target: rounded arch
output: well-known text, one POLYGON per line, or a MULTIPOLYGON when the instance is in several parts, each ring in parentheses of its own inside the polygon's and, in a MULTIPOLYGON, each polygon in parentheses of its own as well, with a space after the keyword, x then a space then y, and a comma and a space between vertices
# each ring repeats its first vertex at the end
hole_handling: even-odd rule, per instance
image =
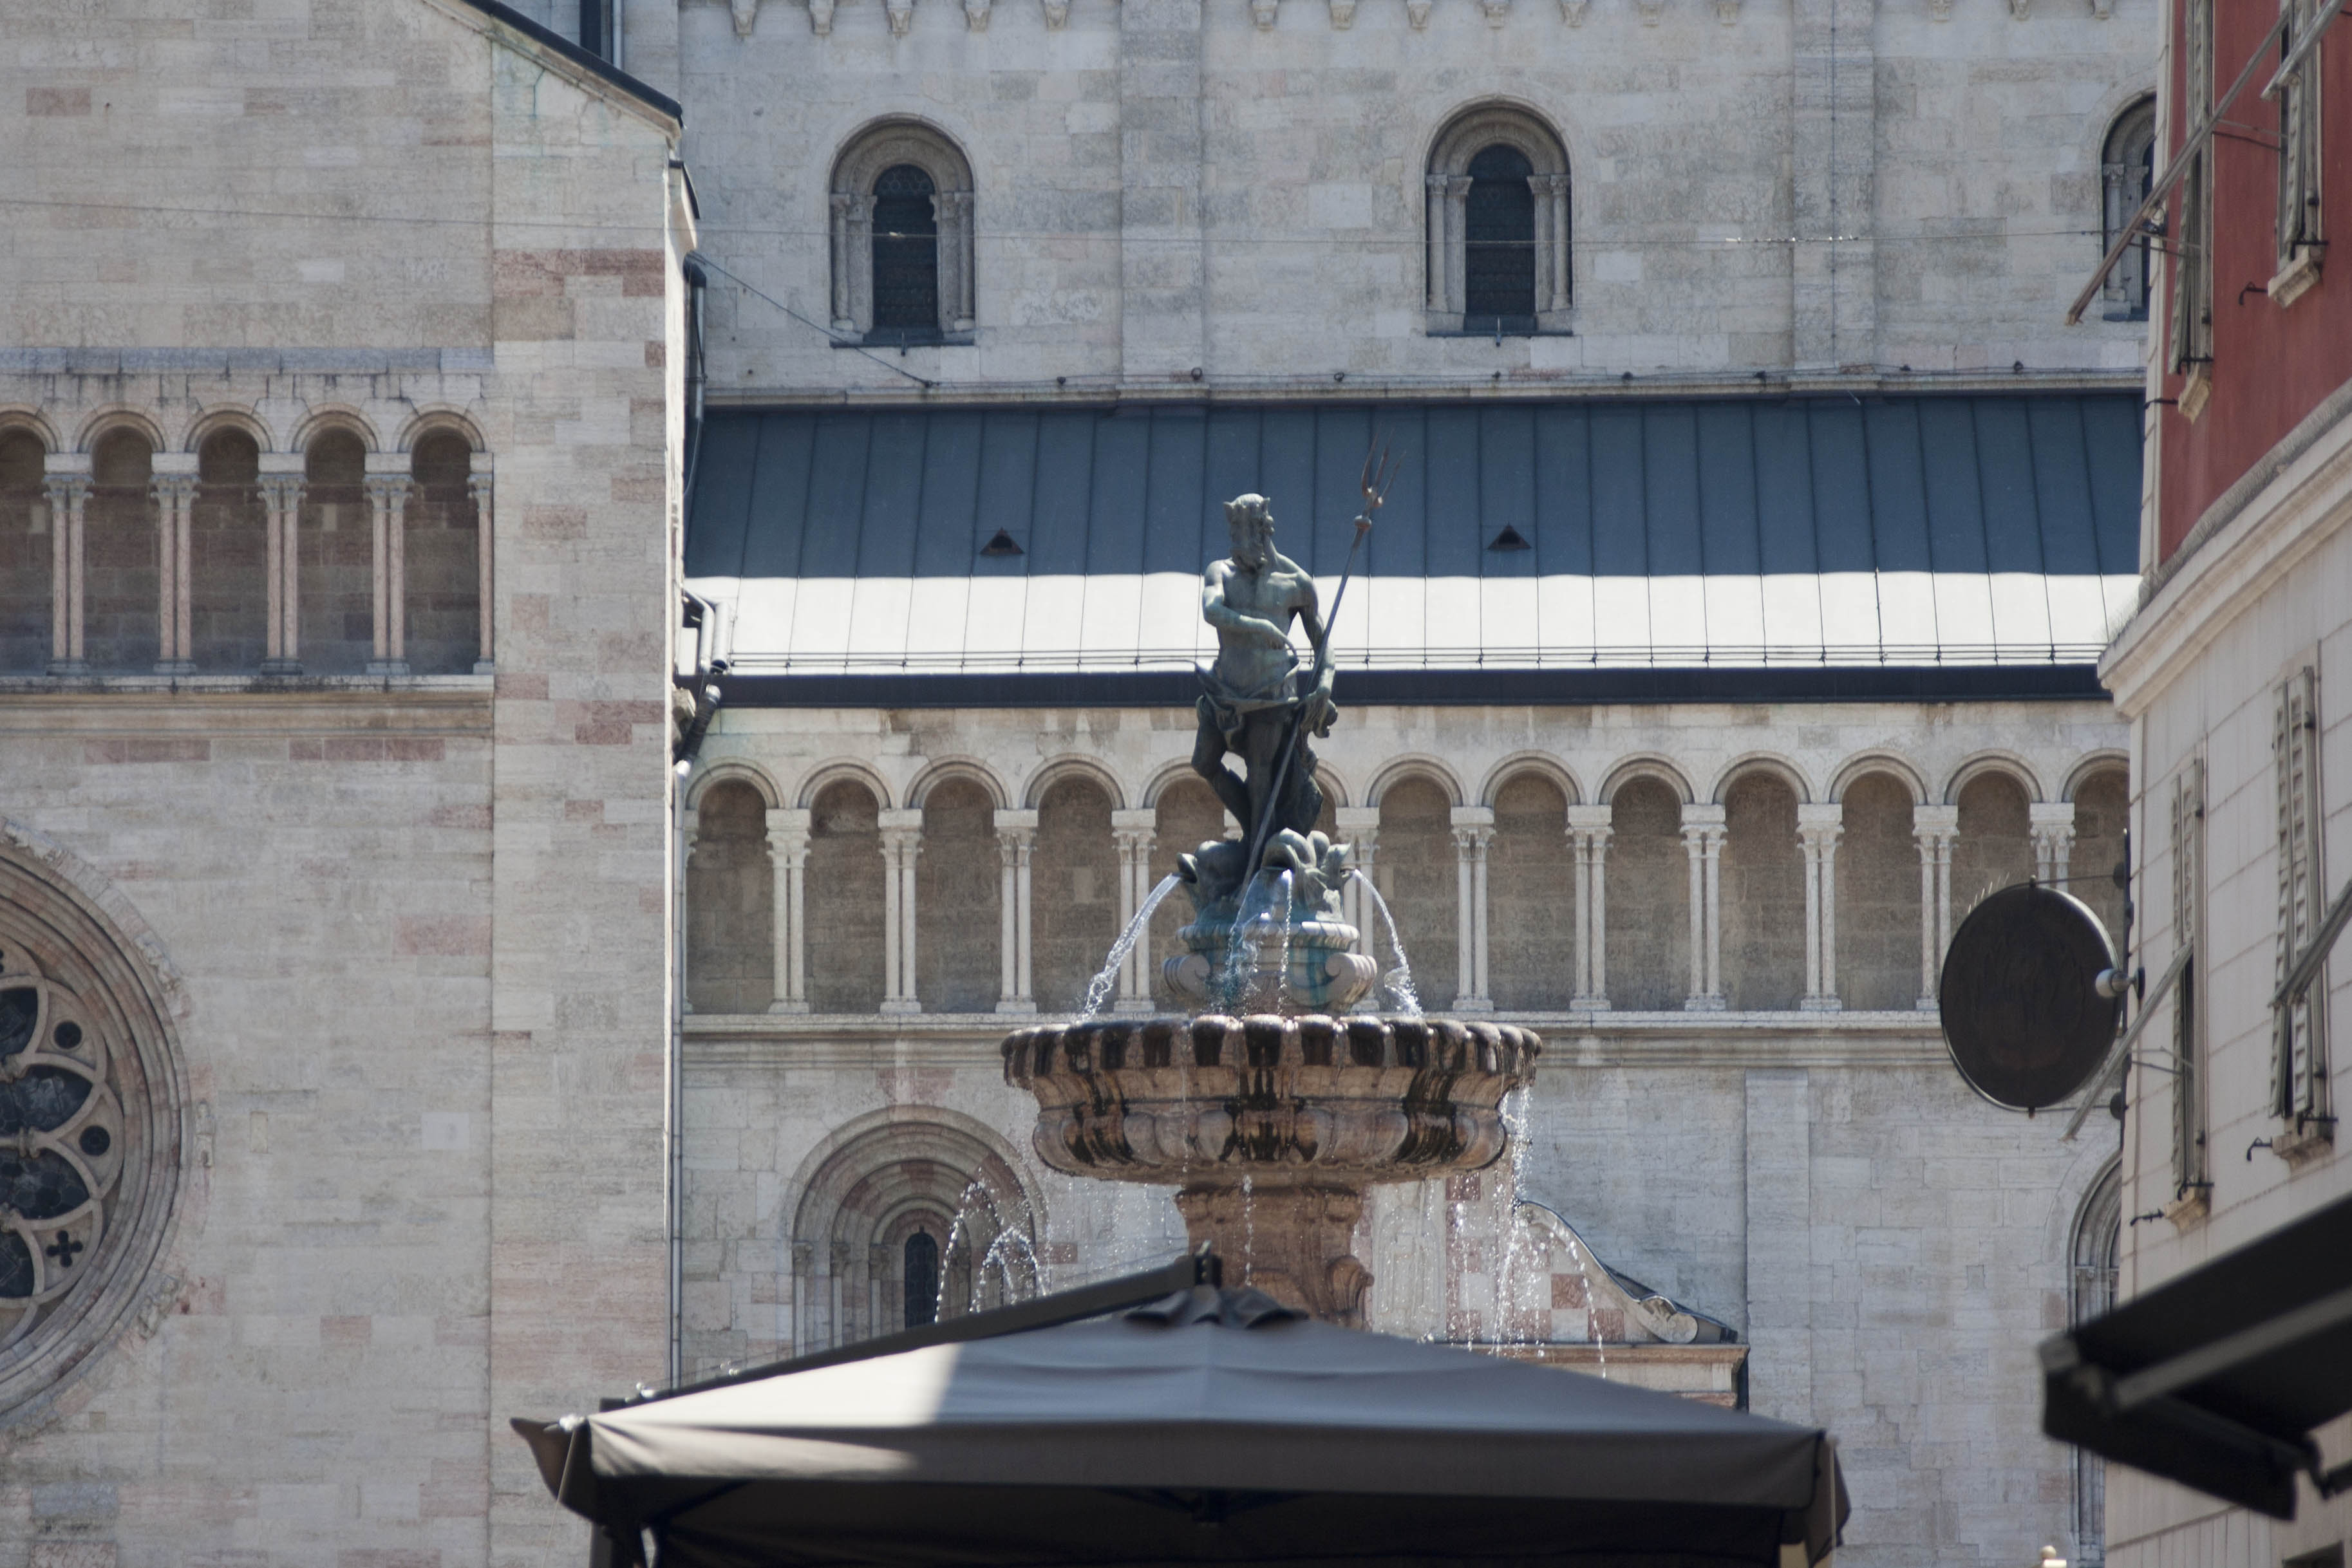
POLYGON ((1977 753, 1965 760, 1949 775, 1941 795, 1944 804, 1958 804, 1961 790, 1971 781, 1986 773, 2000 773, 2009 776, 2022 788, 2029 802, 2043 802, 2049 798, 2043 793, 2035 770, 2023 758, 2011 751, 1990 749, 1977 753))
POLYGON ((359 410, 344 404, 315 404, 307 409, 294 427, 289 450, 305 452, 322 435, 333 431, 348 434, 358 439, 364 452, 373 455, 382 451, 373 425, 359 410))
POLYGON ((456 434, 464 441, 471 453, 487 452, 487 445, 471 416, 463 411, 451 405, 429 404, 420 406, 404 423, 398 434, 395 451, 413 452, 418 442, 429 435, 445 432, 456 434))
MULTIPOLYGON (((1150 776, 1140 794, 1140 802, 1144 808, 1156 810, 1168 790, 1189 780, 1199 781, 1199 776, 1192 768, 1188 758, 1165 762, 1150 776)), ((1322 770, 1318 766, 1318 778, 1322 770)))
POLYGON ((56 453, 60 449, 55 426, 42 411, 30 405, 0 405, 0 434, 23 431, 39 443, 45 453, 56 453))
POLYGON ((917 775, 905 792, 908 807, 921 810, 933 788, 949 779, 962 779, 975 784, 987 795, 993 809, 1003 810, 1010 808, 1012 796, 995 771, 975 758, 955 757, 934 759, 917 775))
POLYGON ((1127 809, 1129 795, 1115 774, 1097 758, 1070 755, 1050 759, 1029 778, 1022 799, 1025 809, 1039 809, 1046 793, 1055 785, 1069 778, 1085 778, 1096 783, 1107 795, 1112 810, 1127 809))
POLYGON ((1801 767, 1784 754, 1759 750, 1744 754, 1721 768, 1711 785, 1707 799, 1710 803, 1723 803, 1727 789, 1743 775, 1759 772, 1769 773, 1791 788, 1799 802, 1810 803, 1817 799, 1801 767))
POLYGON ((803 775, 794 797, 796 805, 802 809, 813 808, 818 797, 832 784, 845 780, 857 782, 872 794, 879 809, 889 810, 898 804, 897 799, 881 774, 866 763, 846 759, 839 759, 819 765, 803 775))
POLYGON ((867 121, 844 138, 834 163, 828 188, 835 193, 848 196, 868 196, 886 169, 910 163, 929 176, 940 193, 970 193, 974 189, 971 165, 956 136, 929 119, 910 114, 895 114, 867 121))
POLYGON ((152 452, 162 453, 173 450, 162 425, 148 412, 121 403, 104 405, 87 415, 76 436, 75 450, 92 454, 103 439, 120 431, 131 431, 146 441, 152 452))
POLYGON ((1422 778, 1435 785, 1454 807, 1468 803, 1458 776, 1442 759, 1424 754, 1408 754, 1390 760, 1374 775, 1365 793, 1364 804, 1376 809, 1393 787, 1409 779, 1422 778))
POLYGON ((276 451, 273 434, 256 411, 241 405, 217 405, 200 412, 190 423, 185 435, 183 450, 189 453, 199 453, 205 442, 225 430, 237 431, 252 440, 259 452, 276 451))
POLYGON ((1559 789, 1568 804, 1580 804, 1583 799, 1578 780, 1563 761, 1551 754, 1529 749, 1508 756, 1491 768, 1479 786, 1478 803, 1492 808, 1500 790, 1516 776, 1532 773, 1544 778, 1559 789))
POLYGON ((772 776, 758 764, 745 759, 730 758, 713 763, 696 770, 688 785, 684 803, 688 810, 698 810, 703 798, 714 788, 724 783, 733 782, 748 785, 760 796, 764 808, 771 810, 782 808, 783 795, 772 776))
POLYGON ((1527 157, 1535 175, 1565 174, 1570 168, 1565 141, 1550 117, 1528 103, 1507 98, 1487 98, 1459 108, 1441 122, 1431 136, 1423 162, 1431 175, 1465 176, 1471 158, 1487 147, 1499 144, 1511 146, 1527 157))
POLYGON ((1855 781, 1870 774, 1884 773, 1898 780, 1910 793, 1914 807, 1926 804, 1929 799, 1924 776, 1908 760, 1890 752, 1870 751, 1853 757, 1841 765, 1833 777, 1828 797, 1832 803, 1843 803, 1847 789, 1855 781))
POLYGON ((930 1130, 940 1146, 968 1148, 1007 1179, 1008 1187, 1042 1227, 1045 1211, 1043 1192, 1012 1145, 991 1126, 960 1111, 935 1105, 898 1104, 864 1113, 839 1126, 814 1145, 799 1163, 784 1190, 793 1209, 789 1236, 807 1239, 803 1224, 830 1180, 865 1166, 909 1157, 909 1151, 898 1145, 899 1138, 930 1130))
POLYGON ((2067 775, 2059 798, 2065 802, 2073 802, 2084 784, 2099 775, 2110 772, 2121 772, 2129 780, 2129 754, 2119 748, 2105 748, 2091 754, 2076 762, 2067 775))
POLYGON ((1652 779, 1667 787, 1683 805, 1694 804, 1696 797, 1686 777, 1678 767, 1662 757, 1652 754, 1643 754, 1624 758, 1612 767, 1604 779, 1597 798, 1598 803, 1611 803, 1621 788, 1635 779, 1652 779))

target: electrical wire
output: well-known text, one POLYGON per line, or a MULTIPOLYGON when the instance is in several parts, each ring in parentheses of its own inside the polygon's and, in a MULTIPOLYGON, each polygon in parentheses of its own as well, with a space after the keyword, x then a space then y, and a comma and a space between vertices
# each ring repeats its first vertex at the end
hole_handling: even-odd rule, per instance
POLYGON ((775 308, 790 318, 824 335, 829 341, 848 347, 929 391, 937 383, 866 350, 863 345, 852 343, 837 336, 828 328, 807 318, 758 287, 710 257, 708 253, 698 249, 696 256, 709 269, 727 277, 750 293, 775 308))

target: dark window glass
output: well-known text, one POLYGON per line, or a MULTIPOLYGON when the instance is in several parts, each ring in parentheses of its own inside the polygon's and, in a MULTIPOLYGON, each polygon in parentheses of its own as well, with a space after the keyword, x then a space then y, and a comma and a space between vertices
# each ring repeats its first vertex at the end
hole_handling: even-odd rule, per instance
POLYGON ((901 164, 885 171, 877 181, 873 215, 874 329, 895 340, 938 334, 940 319, 938 235, 932 180, 921 168, 901 164))
POLYGON ((937 1321, 940 1283, 940 1251, 937 1240, 927 1232, 916 1231, 908 1236, 903 1247, 905 1313, 905 1326, 909 1329, 928 1325, 937 1321))
POLYGON ((1532 329, 1535 308, 1534 196, 1528 182, 1533 171, 1528 157, 1515 148, 1497 143, 1475 154, 1467 165, 1472 183, 1466 198, 1465 312, 1467 329, 1532 329))

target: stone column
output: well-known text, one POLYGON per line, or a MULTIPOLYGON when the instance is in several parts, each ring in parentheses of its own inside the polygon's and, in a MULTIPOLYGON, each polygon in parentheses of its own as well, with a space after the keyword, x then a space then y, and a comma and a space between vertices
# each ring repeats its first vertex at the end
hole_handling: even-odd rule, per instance
POLYGON ((2037 880, 2046 884, 2062 886, 2070 871, 2072 844, 2074 837, 2074 805, 2071 802, 2034 802, 2029 806, 2030 833, 2036 858, 2037 880))
POLYGON ((791 1346, 794 1355, 803 1354, 817 1347, 811 1315, 814 1302, 814 1243, 795 1239, 790 1243, 792 1276, 792 1304, 791 1346))
POLYGON ((189 654, 191 622, 192 511, 197 489, 196 456, 191 454, 156 453, 152 481, 158 525, 159 586, 158 608, 159 653, 155 673, 169 674, 193 674, 194 667, 189 654))
MULTIPOLYGON (((1450 272, 1447 246, 1448 222, 1445 175, 1432 173, 1425 176, 1426 211, 1426 308, 1434 314, 1458 313, 1458 306, 1452 304, 1449 293, 1450 272)), ((1433 329, 1440 325, 1432 321, 1433 329)))
POLYGON ((1927 1010, 1937 1009, 1941 956, 1948 946, 1952 924, 1949 889, 1951 856, 1958 831, 1957 806, 1922 806, 1914 808, 1914 835, 1921 855, 1922 901, 1920 918, 1922 943, 1922 984, 1917 1008, 1927 1010))
MULTIPOLYGON (((1120 922, 1122 933, 1132 921, 1150 892, 1150 857, 1155 842, 1156 811, 1150 809, 1115 810, 1111 814, 1113 836, 1121 865, 1120 922)), ((1149 928, 1139 931, 1119 971, 1117 998, 1114 1012, 1143 1013, 1151 1010, 1149 928)))
POLYGON ((469 493, 475 507, 478 540, 478 653, 474 673, 479 674, 495 673, 494 559, 495 547, 493 475, 488 453, 476 453, 472 458, 474 468, 468 482, 469 493))
POLYGON ((1446 308, 1451 316, 1451 326, 1458 329, 1463 324, 1462 316, 1466 308, 1466 199, 1474 181, 1467 174, 1445 176, 1444 186, 1446 308))
POLYGON ((1367 883, 1373 877, 1381 814, 1376 807, 1337 807, 1334 810, 1335 828, 1340 840, 1350 845, 1349 863, 1361 876, 1350 876, 1341 894, 1345 919, 1358 930, 1357 951, 1377 958, 1377 915, 1367 883))
POLYGON ((993 818, 1001 857, 1001 996, 995 1010, 1001 1013, 1034 1014, 1036 1010, 1033 983, 1032 858, 1039 815, 1035 810, 998 810, 993 818))
POLYGON ((1843 807, 1831 802, 1805 802, 1798 806, 1799 834, 1805 854, 1807 963, 1806 994, 1800 999, 1800 1008, 1808 1010, 1838 1010, 1843 1005, 1837 994, 1834 856, 1843 824, 1843 807))
POLYGON ((1688 899, 1690 920, 1690 990, 1685 1004, 1685 1010, 1722 1010, 1727 1005, 1720 979, 1720 853, 1727 831, 1726 808, 1719 804, 1690 803, 1681 808, 1681 828, 1688 862, 1688 899))
POLYGON ((852 246, 852 235, 858 226, 857 214, 862 199, 855 193, 835 192, 830 193, 832 267, 831 312, 833 330, 837 333, 851 333, 858 330, 854 314, 853 267, 856 258, 852 246))
POLYGON ((1566 813, 1576 857, 1578 942, 1577 990, 1570 1005, 1579 1010, 1603 1010, 1609 1008, 1606 979, 1606 852, 1612 833, 1613 808, 1605 803, 1569 806, 1566 813))
POLYGON ((1493 1011, 1488 982, 1487 852, 1494 835, 1494 814, 1490 807, 1454 807, 1450 816, 1457 849, 1457 986, 1454 1010, 1466 1013, 1493 1011))
POLYGON ((942 330, 952 333, 970 333, 976 321, 974 267, 976 248, 972 226, 974 193, 967 190, 941 193, 936 200, 939 215, 939 246, 941 267, 942 330))
POLYGON ((812 813, 805 809, 771 808, 765 811, 766 835, 772 870, 773 930, 773 998, 767 1011, 775 1015, 809 1012, 805 984, 805 866, 810 845, 812 813))
POLYGON ((299 674, 299 522, 303 486, 303 455, 270 453, 261 455, 259 484, 268 515, 268 622, 263 674, 299 674))
POLYGON ((1567 325, 1560 316, 1570 308, 1570 250, 1568 240, 1569 177, 1567 173, 1532 174, 1528 179, 1535 200, 1535 269, 1539 325, 1549 327, 1567 325))
POLYGON ((401 461, 399 454, 369 454, 364 486, 370 500, 373 531, 373 571, 374 619, 373 654, 366 673, 382 675, 404 675, 409 673, 404 655, 404 512, 410 484, 408 476, 394 465, 401 461))
POLYGON ((698 809, 682 806, 678 811, 679 828, 678 851, 675 866, 673 936, 678 956, 679 991, 677 1004, 680 1014, 691 1014, 697 1010, 692 1004, 692 944, 690 938, 692 910, 688 895, 691 862, 699 842, 698 809))
POLYGON ((913 1014, 921 1011, 916 986, 917 865, 921 848, 922 812, 919 809, 885 810, 878 814, 886 869, 886 995, 879 1010, 892 1014, 913 1014))
POLYGON ((87 670, 83 632, 86 577, 84 552, 86 507, 91 482, 87 454, 48 454, 45 460, 45 491, 51 514, 52 545, 52 653, 47 673, 54 674, 79 674, 87 670))

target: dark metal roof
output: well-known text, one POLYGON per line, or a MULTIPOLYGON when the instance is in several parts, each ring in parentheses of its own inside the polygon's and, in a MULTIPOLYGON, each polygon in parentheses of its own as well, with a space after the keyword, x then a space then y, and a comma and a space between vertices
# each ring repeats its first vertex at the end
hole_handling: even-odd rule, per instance
POLYGON ((583 69, 626 92, 683 126, 685 119, 682 104, 574 42, 499 0, 462 0, 463 4, 521 33, 583 69))
POLYGON ((1576 665, 2087 663, 2135 601, 2140 479, 2139 403, 2130 394, 2063 393, 1524 402, 712 412, 703 432, 688 515, 687 572, 701 592, 737 603, 737 667, 748 671, 1179 668, 1206 646, 1197 622, 1197 573, 1227 546, 1219 502, 1253 489, 1272 498, 1281 549, 1332 583, 1346 559, 1360 464, 1374 441, 1391 443, 1405 465, 1369 546, 1339 632, 1343 662, 1396 668, 1547 668, 1576 665), (1020 552, 982 553, 1001 531, 1020 552))

